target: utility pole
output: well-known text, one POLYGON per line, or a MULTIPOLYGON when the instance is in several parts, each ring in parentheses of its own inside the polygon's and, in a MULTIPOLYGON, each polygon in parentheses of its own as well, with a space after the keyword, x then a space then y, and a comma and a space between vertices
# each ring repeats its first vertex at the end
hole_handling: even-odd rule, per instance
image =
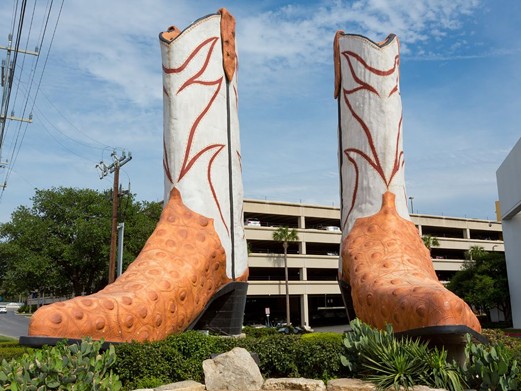
POLYGON ((11 120, 32 123, 32 114, 30 114, 28 118, 23 118, 15 117, 14 112, 8 115, 9 103, 14 77, 16 64, 16 60, 18 53, 30 55, 39 56, 38 47, 34 51, 30 51, 19 49, 16 44, 13 47, 13 38, 12 34, 9 34, 8 39, 8 46, 0 46, 0 50, 5 50, 7 53, 6 58, 1 60, 0 84, 2 88, 2 99, 0 107, 0 152, 3 144, 5 126, 7 120, 11 120))
POLYGON ((113 191, 112 219, 111 242, 110 250, 109 269, 108 280, 109 284, 115 281, 116 257, 116 251, 118 228, 118 211, 119 189, 119 171, 121 167, 132 159, 132 154, 129 152, 127 157, 124 150, 119 158, 114 150, 111 155, 114 161, 108 166, 102 161, 95 167, 101 170, 100 179, 102 179, 110 173, 114 173, 113 191))

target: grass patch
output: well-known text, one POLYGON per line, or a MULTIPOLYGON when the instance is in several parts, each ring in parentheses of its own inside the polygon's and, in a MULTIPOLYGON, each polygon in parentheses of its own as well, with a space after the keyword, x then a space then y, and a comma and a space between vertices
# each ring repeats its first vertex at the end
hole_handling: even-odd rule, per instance
POLYGON ((18 339, 4 336, 0 335, 0 343, 10 342, 10 343, 14 342, 18 342, 18 339))

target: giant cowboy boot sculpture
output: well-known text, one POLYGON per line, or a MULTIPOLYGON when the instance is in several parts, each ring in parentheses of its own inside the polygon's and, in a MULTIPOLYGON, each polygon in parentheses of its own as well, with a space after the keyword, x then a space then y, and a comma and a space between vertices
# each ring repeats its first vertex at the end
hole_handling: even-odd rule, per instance
POLYGON ((38 310, 32 317, 25 343, 50 343, 55 339, 66 337, 72 339, 88 336, 113 342, 137 340, 160 340, 171 334, 191 328, 204 328, 228 334, 240 334, 242 325, 248 277, 247 254, 242 218, 243 199, 237 107, 237 61, 234 36, 235 20, 227 11, 223 10, 198 20, 182 32, 174 27, 159 35, 163 62, 165 205, 159 223, 137 258, 117 280, 96 294, 49 305, 38 310))
POLYGON ((391 35, 379 44, 361 36, 337 32, 334 43, 335 79, 335 96, 338 100, 339 120, 339 160, 341 183, 341 220, 343 233, 339 277, 339 283, 350 317, 356 316, 366 323, 381 329, 389 322, 396 332, 409 332, 413 330, 440 330, 448 327, 457 332, 482 331, 479 322, 467 304, 448 290, 438 281, 430 255, 408 213, 405 189, 401 99, 399 85, 399 44, 397 36, 391 35))

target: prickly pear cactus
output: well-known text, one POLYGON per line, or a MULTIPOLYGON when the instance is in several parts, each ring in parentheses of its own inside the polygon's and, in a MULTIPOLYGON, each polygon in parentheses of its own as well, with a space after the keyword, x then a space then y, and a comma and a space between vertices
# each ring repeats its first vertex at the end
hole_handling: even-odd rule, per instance
POLYGON ((80 391, 95 390, 99 391, 120 390, 122 386, 117 375, 113 374, 110 369, 116 358, 114 348, 112 344, 106 352, 100 352, 102 341, 94 342, 88 339, 82 341, 80 345, 67 345, 66 341, 61 342, 57 346, 44 348, 10 361, 3 360, 0 370, 0 391, 7 390, 15 391, 22 390, 76 390, 80 391))

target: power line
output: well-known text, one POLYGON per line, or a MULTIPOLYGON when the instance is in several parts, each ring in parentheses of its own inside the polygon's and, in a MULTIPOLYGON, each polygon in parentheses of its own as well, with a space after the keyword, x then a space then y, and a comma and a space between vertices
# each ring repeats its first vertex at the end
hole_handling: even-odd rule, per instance
POLYGON ((14 48, 12 51, 12 33, 10 36, 7 51, 7 59, 5 63, 5 80, 2 80, 2 84, 4 88, 3 93, 0 114, 0 152, 2 147, 7 116, 14 77, 19 50, 20 42, 23 26, 25 15, 25 11, 27 0, 22 0, 22 3, 18 20, 18 26, 14 48), (10 61, 11 53, 13 51, 13 58, 12 62, 10 61))
POLYGON ((80 140, 74 138, 60 132, 65 136, 78 143, 94 149, 114 149, 114 147, 103 143, 95 139, 80 129, 66 116, 62 113, 58 107, 54 105, 54 104, 49 98, 46 93, 42 89, 41 94, 59 115, 77 132, 79 133, 93 142, 93 144, 89 144, 80 140), (100 145, 97 148, 94 144, 96 144, 100 145))
MULTIPOLYGON (((38 55, 31 73, 29 86, 22 112, 22 121, 27 122, 22 130, 23 122, 20 122, 16 134, 12 148, 10 163, 7 169, 2 188, 4 190, 13 167, 17 159, 27 131, 28 123, 32 121, 32 114, 41 85, 53 43, 63 7, 64 0, 62 0, 53 31, 43 66, 33 99, 28 120, 23 119, 31 97, 31 92, 39 62, 39 57, 38 55)), ((47 3, 47 14, 39 37, 40 43, 39 47, 41 52, 45 38, 53 5, 53 0, 47 3)), ((21 37, 23 22, 27 0, 23 0, 22 8, 20 13, 18 34, 17 37, 17 44, 15 44, 15 51, 14 55, 17 56, 20 51, 19 44, 21 37)), ((9 83, 5 109, 6 113, 8 109, 9 101, 16 67, 16 63, 13 59, 12 71, 9 78, 9 83)), ((0 156, 1 158, 2 147, 5 134, 5 127, 7 116, 4 116, 1 124, 0 143, 0 156)), ((16 98, 22 82, 19 82, 15 97, 16 98)), ((32 27, 34 16, 34 8, 31 20, 30 30, 32 27)), ((26 49, 31 35, 29 30, 27 40, 26 49)), ((22 68, 20 72, 23 72, 23 66, 24 62, 22 62, 22 68)), ((26 50, 23 53, 30 53, 26 50)), ((8 119, 17 119, 12 117, 8 119)), ((5 103, 3 98, 2 104, 5 103)), ((8 57, 10 53, 8 50, 8 57)))

